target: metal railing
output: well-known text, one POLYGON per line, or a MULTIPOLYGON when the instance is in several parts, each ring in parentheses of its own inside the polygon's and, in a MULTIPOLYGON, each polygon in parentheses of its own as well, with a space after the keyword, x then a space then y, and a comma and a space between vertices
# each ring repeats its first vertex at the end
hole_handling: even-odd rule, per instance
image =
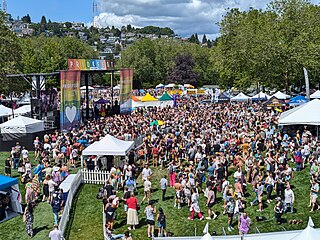
POLYGON ((81 175, 81 171, 79 170, 72 182, 70 188, 64 208, 62 216, 59 223, 59 228, 62 232, 64 234, 67 224, 69 220, 69 216, 72 204, 73 198, 77 191, 82 181, 81 175))

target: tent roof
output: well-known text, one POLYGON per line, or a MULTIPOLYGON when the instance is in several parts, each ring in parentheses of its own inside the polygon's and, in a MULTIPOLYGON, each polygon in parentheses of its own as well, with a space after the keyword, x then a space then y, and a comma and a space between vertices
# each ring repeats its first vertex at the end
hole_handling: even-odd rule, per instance
POLYGON ((278 99, 284 100, 290 98, 290 95, 288 95, 284 93, 280 92, 282 91, 277 91, 276 93, 271 96, 273 96, 277 98, 278 99))
POLYGON ((281 115, 279 119, 279 125, 300 125, 304 124, 305 125, 320 125, 320 100, 316 99, 315 99, 311 101, 298 107, 296 107, 281 114, 281 115))
POLYGON ((14 114, 23 114, 31 112, 31 105, 25 105, 23 106, 22 106, 14 110, 14 114))
POLYGON ((12 114, 12 109, 0 104, 0 117, 3 116, 7 116, 11 114, 12 114))
POLYGON ((16 184, 18 184, 18 182, 17 178, 12 178, 7 176, 1 175, 0 176, 0 190, 3 190, 7 188, 16 184))
POLYGON ((249 99, 249 97, 244 94, 242 92, 240 93, 234 97, 230 99, 233 101, 248 101, 249 99))
POLYGON ((279 107, 285 105, 285 102, 283 100, 279 99, 278 99, 274 96, 273 96, 262 105, 269 107, 279 107))
POLYGON ((30 125, 37 123, 43 123, 43 121, 30 118, 22 116, 18 116, 18 117, 12 119, 6 122, 1 124, 0 127, 18 127, 30 125))
POLYGON ((230 97, 229 97, 224 93, 220 93, 220 95, 218 97, 218 102, 223 102, 230 101, 230 97))
POLYGON ((263 99, 263 100, 271 98, 270 97, 270 96, 266 94, 261 91, 262 92, 260 92, 252 97, 250 98, 253 100, 259 100, 263 99))
POLYGON ((161 83, 157 85, 156 88, 161 88, 165 86, 165 85, 161 83))
POLYGON ((132 95, 132 100, 138 102, 136 101, 140 101, 140 99, 135 96, 132 95))
POLYGON ((159 99, 159 101, 166 101, 173 100, 173 99, 166 91, 159 99))
POLYGON ((125 156, 129 150, 133 147, 134 143, 133 141, 123 141, 116 138, 110 135, 108 135, 104 137, 104 138, 97 142, 95 142, 83 150, 82 154, 85 155, 108 155, 121 156, 125 156))
POLYGON ((148 93, 140 100, 143 102, 152 101, 156 101, 159 100, 148 93))
POLYGON ((308 101, 305 97, 301 95, 298 95, 294 97, 290 99, 291 100, 287 103, 290 105, 298 105, 308 102, 308 101))
POLYGON ((320 90, 317 90, 317 91, 310 95, 310 98, 320 98, 320 90))
POLYGON ((102 98, 101 98, 93 103, 98 104, 106 104, 111 102, 108 100, 106 100, 102 98))
MULTIPOLYGON (((82 86, 81 88, 80 86, 80 90, 86 90, 86 86, 82 86)), ((88 86, 88 90, 94 90, 94 88, 90 86, 88 86)))

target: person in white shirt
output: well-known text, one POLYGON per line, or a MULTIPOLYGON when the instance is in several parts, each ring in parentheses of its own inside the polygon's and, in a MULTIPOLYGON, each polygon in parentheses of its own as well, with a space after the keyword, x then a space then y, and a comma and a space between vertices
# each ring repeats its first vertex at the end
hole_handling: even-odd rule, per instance
POLYGON ((23 160, 24 164, 27 160, 28 162, 28 151, 27 148, 26 150, 24 146, 23 149, 21 153, 22 153, 23 160))
POLYGON ((291 188, 289 184, 287 184, 285 191, 284 208, 284 212, 288 211, 287 210, 288 204, 289 206, 292 214, 293 212, 293 206, 295 199, 294 193, 291 188))
POLYGON ((142 173, 142 179, 143 181, 148 180, 146 179, 152 175, 152 171, 151 170, 146 163, 144 170, 143 168, 142 173))
POLYGON ((58 229, 58 225, 54 225, 54 228, 51 232, 50 230, 49 236, 50 240, 64 240, 64 238, 62 232, 58 229))

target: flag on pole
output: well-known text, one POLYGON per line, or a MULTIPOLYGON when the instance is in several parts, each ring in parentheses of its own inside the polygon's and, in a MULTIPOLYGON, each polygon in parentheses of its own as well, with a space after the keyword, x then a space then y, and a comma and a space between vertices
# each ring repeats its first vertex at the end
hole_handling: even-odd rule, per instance
POLYGON ((203 233, 203 234, 207 234, 209 230, 209 228, 208 230, 209 224, 208 221, 204 228, 203 233))
POLYGON ((310 90, 309 81, 307 69, 303 67, 304 74, 306 87, 306 96, 309 101, 310 99, 310 90))

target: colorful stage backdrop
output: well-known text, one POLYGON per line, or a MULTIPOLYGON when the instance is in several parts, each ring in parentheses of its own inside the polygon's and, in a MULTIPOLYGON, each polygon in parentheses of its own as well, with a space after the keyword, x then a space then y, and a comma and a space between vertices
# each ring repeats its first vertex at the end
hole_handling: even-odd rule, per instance
POLYGON ((114 66, 113 62, 108 60, 90 59, 68 59, 68 69, 71 70, 79 70, 83 71, 94 70, 111 70, 115 67, 114 66))
POLYGON ((80 83, 81 71, 60 71, 61 84, 61 88, 60 109, 60 126, 61 130, 66 130, 68 131, 77 126, 79 126, 80 122, 80 83))
POLYGON ((123 68, 125 69, 120 69, 120 113, 123 114, 130 114, 132 110, 132 93, 133 73, 133 69, 127 68, 123 68))

